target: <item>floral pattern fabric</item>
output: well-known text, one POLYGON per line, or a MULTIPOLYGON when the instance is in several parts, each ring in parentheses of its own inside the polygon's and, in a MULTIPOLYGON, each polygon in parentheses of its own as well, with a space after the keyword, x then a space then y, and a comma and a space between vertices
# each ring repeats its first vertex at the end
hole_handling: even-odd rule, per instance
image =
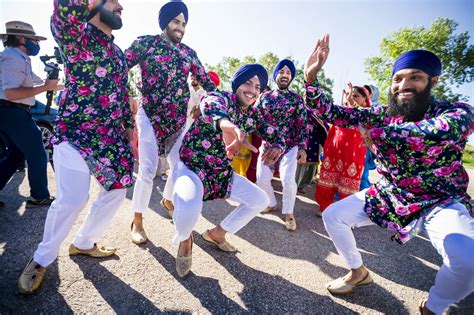
POLYGON ((60 1, 55 0, 54 15, 51 19, 51 29, 54 37, 64 55, 66 81, 64 90, 60 101, 57 122, 52 143, 56 145, 65 141, 69 142, 83 157, 91 172, 106 190, 119 189, 129 187, 133 185, 132 169, 133 157, 130 144, 125 134, 125 129, 133 127, 129 104, 127 87, 128 73, 124 55, 118 46, 113 43, 113 37, 109 37, 93 25, 87 22, 89 2, 80 0, 60 1))
MULTIPOLYGON (((306 109, 304 103, 303 98, 299 95, 287 89, 284 90, 277 89, 263 93, 257 106, 261 108, 265 120, 271 125, 277 128, 285 140, 286 144, 284 154, 288 153, 294 146, 298 146, 301 149, 306 149, 308 140, 307 119, 306 109)), ((266 150, 270 144, 264 143, 266 150)))
POLYGON ((361 126, 368 129, 368 134, 373 143, 372 147, 382 166, 377 169, 382 176, 380 181, 369 188, 366 194, 365 211, 373 222, 380 226, 397 232, 392 238, 400 243, 404 244, 420 231, 424 219, 432 209, 458 202, 462 203, 472 212, 467 191, 469 177, 462 165, 461 158, 466 142, 474 127, 473 110, 470 105, 462 103, 450 103, 433 99, 423 119, 418 122, 404 122, 402 117, 386 117, 384 108, 357 109, 334 105, 326 98, 319 84, 315 82, 306 87, 307 106, 313 106, 313 112, 328 122, 340 126, 361 126))
POLYGON ((232 187, 233 170, 231 164, 231 160, 227 158, 221 131, 215 128, 213 122, 220 117, 226 117, 248 135, 254 131, 261 137, 273 145, 283 150, 284 146, 284 140, 276 128, 266 123, 259 109, 255 107, 250 107, 245 110, 242 110, 236 99, 236 95, 228 92, 210 92, 205 95, 200 104, 203 115, 195 119, 189 130, 185 135, 183 141, 180 151, 180 160, 199 177, 203 183, 204 189, 203 201, 229 197, 232 187))
POLYGON ((160 154, 167 154, 177 138, 181 134, 186 122, 187 106, 190 96, 189 88, 187 81, 189 74, 193 74, 201 85, 206 91, 214 91, 215 87, 197 56, 196 52, 184 44, 180 43, 174 45, 163 35, 138 37, 125 52, 129 68, 140 64, 142 80, 141 92, 143 97, 141 103, 153 127, 158 143, 160 154))

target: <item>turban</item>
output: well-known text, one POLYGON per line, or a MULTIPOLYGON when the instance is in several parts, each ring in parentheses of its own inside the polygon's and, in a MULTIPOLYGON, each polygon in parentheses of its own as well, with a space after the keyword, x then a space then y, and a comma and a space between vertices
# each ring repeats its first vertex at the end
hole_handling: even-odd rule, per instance
POLYGON ((207 72, 211 80, 214 84, 217 88, 218 87, 220 83, 220 79, 217 73, 212 71, 209 71, 207 72))
POLYGON ((186 5, 181 1, 170 1, 161 7, 158 19, 161 30, 164 30, 171 20, 172 20, 182 13, 183 13, 186 23, 188 22, 188 10, 186 5))
POLYGON ((263 66, 259 64, 248 64, 241 67, 234 75, 232 79, 232 91, 235 93, 238 88, 244 83, 255 76, 257 76, 259 80, 262 90, 267 84, 268 80, 268 76, 267 72, 263 66))
POLYGON ((441 61, 438 56, 433 53, 429 51, 423 50, 412 50, 404 53, 399 56, 395 61, 392 73, 392 77, 399 71, 405 69, 410 69, 412 68, 420 70, 426 73, 431 76, 439 76, 441 72, 442 66, 441 61))
POLYGON ((289 69, 291 73, 291 80, 293 80, 294 79, 296 70, 295 67, 294 63, 290 60, 286 59, 282 59, 275 67, 275 69, 273 74, 273 78, 276 82, 276 77, 277 77, 279 72, 283 67, 287 66, 289 69))

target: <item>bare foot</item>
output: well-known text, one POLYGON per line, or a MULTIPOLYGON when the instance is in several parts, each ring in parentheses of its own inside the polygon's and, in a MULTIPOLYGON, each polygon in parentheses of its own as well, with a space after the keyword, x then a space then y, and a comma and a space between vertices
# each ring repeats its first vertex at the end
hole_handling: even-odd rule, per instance
POLYGON ((368 274, 368 270, 362 264, 362 266, 356 269, 351 269, 351 271, 343 277, 344 281, 352 285, 354 285, 363 280, 368 274))
POLYGON ((187 240, 180 242, 179 248, 178 251, 178 256, 181 256, 188 257, 192 255, 192 248, 193 240, 191 235, 187 240))
POLYGON ((137 232, 144 231, 143 224, 143 217, 141 213, 135 213, 133 222, 132 229, 133 232, 137 232))

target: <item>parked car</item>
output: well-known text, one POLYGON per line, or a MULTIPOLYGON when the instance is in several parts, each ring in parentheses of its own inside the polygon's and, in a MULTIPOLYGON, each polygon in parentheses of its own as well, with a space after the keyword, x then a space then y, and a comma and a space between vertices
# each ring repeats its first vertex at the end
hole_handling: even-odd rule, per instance
POLYGON ((48 155, 48 159, 52 164, 52 152, 53 148, 50 142, 53 132, 55 122, 57 114, 57 110, 50 107, 49 114, 45 114, 46 106, 45 104, 39 101, 36 101, 34 106, 31 107, 30 112, 34 120, 40 129, 42 134, 43 142, 46 151, 48 155))

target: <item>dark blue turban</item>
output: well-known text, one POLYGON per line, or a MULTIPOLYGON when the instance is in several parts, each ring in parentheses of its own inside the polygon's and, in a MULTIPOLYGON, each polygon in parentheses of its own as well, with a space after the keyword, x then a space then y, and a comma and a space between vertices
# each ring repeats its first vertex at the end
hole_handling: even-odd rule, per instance
POLYGON ((273 75, 273 78, 276 82, 276 77, 277 77, 279 72, 283 67, 287 66, 289 69, 291 73, 291 80, 293 80, 295 76, 296 69, 294 64, 291 60, 287 59, 284 59, 280 61, 275 67, 273 75))
POLYGON ((175 0, 175 1, 172 0, 161 7, 158 19, 161 30, 164 30, 171 20, 172 20, 182 13, 183 13, 186 23, 188 22, 188 11, 187 6, 183 3, 185 2, 175 0))
POLYGON ((268 80, 268 76, 267 72, 263 66, 259 64, 248 64, 241 67, 234 75, 232 79, 232 91, 235 93, 238 88, 244 83, 255 76, 257 76, 259 80, 262 91, 267 84, 268 80))
POLYGON ((441 61, 438 56, 433 53, 429 51, 423 50, 412 50, 404 53, 399 56, 395 61, 392 73, 392 77, 399 71, 405 69, 410 69, 412 68, 420 70, 426 73, 431 76, 440 76, 442 67, 441 61))

